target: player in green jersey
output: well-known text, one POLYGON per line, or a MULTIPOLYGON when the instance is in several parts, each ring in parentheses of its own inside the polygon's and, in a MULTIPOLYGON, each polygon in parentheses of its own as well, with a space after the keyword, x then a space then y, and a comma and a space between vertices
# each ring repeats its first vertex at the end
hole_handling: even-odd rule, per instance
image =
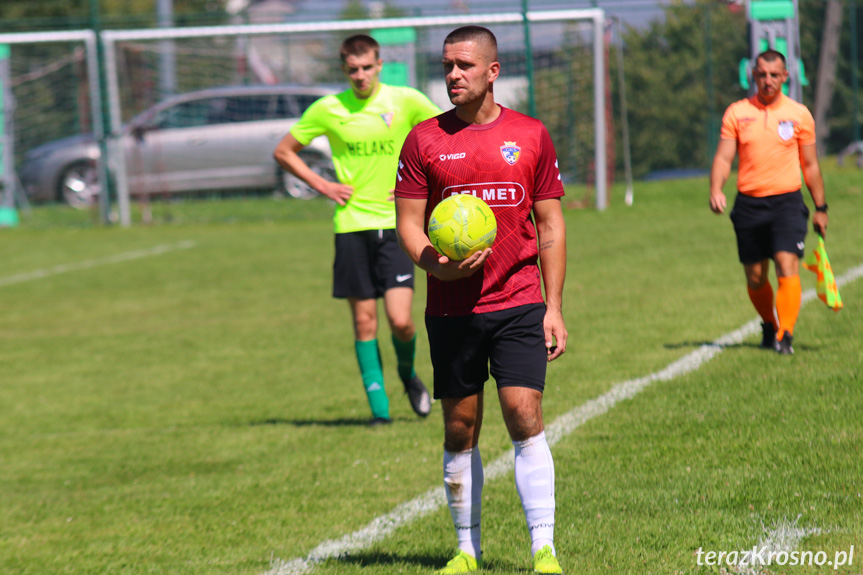
POLYGON ((404 141, 413 126, 440 113, 440 109, 415 89, 381 84, 379 77, 383 64, 378 43, 367 35, 355 35, 345 40, 340 49, 341 69, 350 82, 350 89, 338 94, 323 97, 311 105, 276 148, 274 156, 282 167, 337 204, 334 215, 335 249, 333 296, 348 300, 353 320, 356 353, 373 418, 372 424, 391 422, 377 339, 377 300, 382 297, 398 361, 398 372, 414 411, 423 418, 429 414, 431 406, 429 394, 414 369, 416 330, 412 315, 414 264, 398 246, 392 187, 395 181, 399 154, 404 141), (329 139, 338 182, 329 181, 309 168, 298 153, 320 135, 329 139))

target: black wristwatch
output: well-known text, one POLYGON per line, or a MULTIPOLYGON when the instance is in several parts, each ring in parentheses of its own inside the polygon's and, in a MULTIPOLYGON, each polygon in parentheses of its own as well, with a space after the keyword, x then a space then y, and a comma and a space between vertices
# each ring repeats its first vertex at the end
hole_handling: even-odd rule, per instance
POLYGON ((826 203, 820 206, 815 206, 815 211, 818 212, 827 213, 828 211, 828 204, 826 203))

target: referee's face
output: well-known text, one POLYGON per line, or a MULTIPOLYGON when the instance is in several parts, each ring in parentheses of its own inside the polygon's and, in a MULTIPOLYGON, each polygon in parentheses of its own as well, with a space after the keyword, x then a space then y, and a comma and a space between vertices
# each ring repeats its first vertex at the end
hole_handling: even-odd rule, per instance
POLYGON ((348 55, 342 64, 342 70, 349 80, 353 92, 358 99, 365 99, 370 97, 376 92, 379 85, 379 77, 382 67, 382 60, 375 57, 374 51, 370 51, 360 55, 348 55))
POLYGON ((788 77, 788 73, 784 64, 780 58, 768 62, 763 59, 757 60, 754 72, 754 77, 758 91, 759 100, 764 104, 768 105, 775 101, 781 92, 783 85, 788 77))

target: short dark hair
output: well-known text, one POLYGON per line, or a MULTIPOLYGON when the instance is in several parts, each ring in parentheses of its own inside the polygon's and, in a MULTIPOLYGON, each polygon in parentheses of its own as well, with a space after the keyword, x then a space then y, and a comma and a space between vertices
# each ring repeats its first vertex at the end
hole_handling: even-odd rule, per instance
POLYGON ((345 39, 342 43, 340 49, 340 57, 342 62, 346 61, 348 56, 359 56, 367 53, 373 51, 376 59, 380 59, 380 45, 375 39, 365 34, 357 34, 345 39))
POLYGON ((492 55, 491 60, 496 61, 498 57, 498 50, 496 37, 490 30, 484 27, 473 25, 468 25, 456 29, 448 34, 444 41, 444 45, 470 41, 477 42, 485 42, 492 48, 492 55))
POLYGON ((787 66, 786 59, 784 55, 780 52, 773 49, 769 49, 762 52, 757 56, 756 61, 760 60, 764 60, 766 62, 773 62, 778 59, 782 62, 783 66, 787 66))

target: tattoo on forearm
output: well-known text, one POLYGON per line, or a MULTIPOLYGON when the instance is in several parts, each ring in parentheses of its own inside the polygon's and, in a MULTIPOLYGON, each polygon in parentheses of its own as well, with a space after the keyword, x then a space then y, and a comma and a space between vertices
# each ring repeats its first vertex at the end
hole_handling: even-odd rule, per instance
POLYGON ((554 243, 555 243, 554 240, 547 240, 540 245, 539 249, 540 251, 544 251, 553 247, 554 243))

